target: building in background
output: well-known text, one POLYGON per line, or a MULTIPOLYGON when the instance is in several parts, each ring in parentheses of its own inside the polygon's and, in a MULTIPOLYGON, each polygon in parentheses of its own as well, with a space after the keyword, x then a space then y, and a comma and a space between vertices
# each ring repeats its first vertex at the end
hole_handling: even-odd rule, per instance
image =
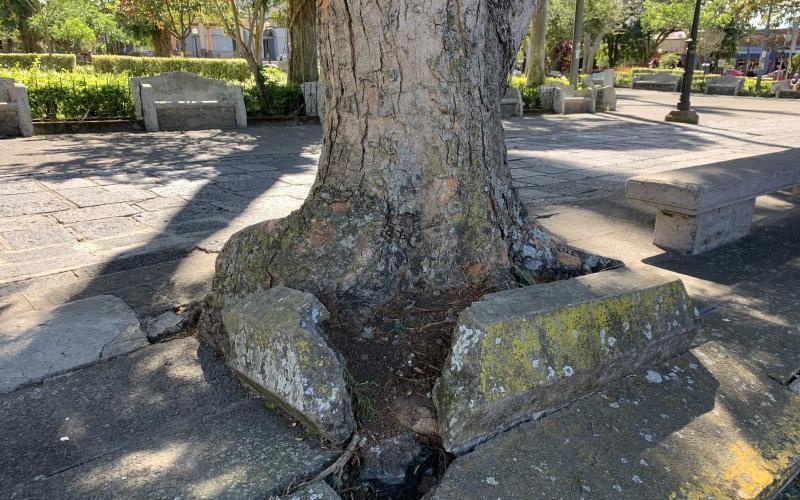
MULTIPOLYGON (((222 27, 213 24, 193 23, 192 32, 186 40, 186 57, 215 58, 233 58, 238 57, 234 39, 227 35, 222 27)), ((264 32, 262 60, 267 63, 286 59, 288 55, 288 32, 287 28, 269 27, 264 32)), ((180 41, 173 37, 172 46, 175 54, 180 54, 180 41)), ((249 31, 245 29, 243 38, 248 39, 249 31)))

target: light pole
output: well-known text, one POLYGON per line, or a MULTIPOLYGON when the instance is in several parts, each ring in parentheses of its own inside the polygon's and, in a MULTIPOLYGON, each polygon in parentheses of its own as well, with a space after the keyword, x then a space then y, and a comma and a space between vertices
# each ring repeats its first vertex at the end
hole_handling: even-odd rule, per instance
POLYGON ((696 112, 692 110, 690 100, 695 61, 700 14, 702 0, 696 0, 690 39, 687 42, 687 51, 685 59, 685 65, 680 99, 677 105, 677 109, 670 112, 664 119, 669 122, 677 122, 695 124, 699 123, 699 118, 696 112))
POLYGON ((195 46, 195 54, 198 59, 200 57, 199 53, 198 42, 198 35, 199 31, 198 31, 197 27, 193 27, 191 31, 192 34, 194 38, 195 46))
POLYGON ((769 60, 767 52, 768 44, 768 40, 770 36, 771 24, 771 18, 773 3, 771 0, 768 6, 767 21, 765 30, 761 46, 761 50, 755 88, 757 95, 760 90, 760 86, 762 78, 769 60))
POLYGON ((577 88, 578 80, 579 68, 581 53, 580 49, 581 45, 582 29, 584 10, 584 0, 576 0, 576 11, 572 51, 572 58, 570 68, 570 85, 577 88))

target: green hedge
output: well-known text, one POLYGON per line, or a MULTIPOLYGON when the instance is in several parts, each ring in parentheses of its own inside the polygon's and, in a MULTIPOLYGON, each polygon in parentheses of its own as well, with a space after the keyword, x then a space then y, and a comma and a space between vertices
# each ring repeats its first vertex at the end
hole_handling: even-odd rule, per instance
POLYGON ((217 59, 170 57, 142 57, 128 56, 96 55, 91 57, 96 73, 110 73, 115 74, 126 73, 131 77, 144 76, 150 76, 171 71, 184 71, 196 74, 204 77, 239 82, 247 81, 252 76, 245 59, 217 59))
MULTIPOLYGON (((99 74, 90 70, 71 72, 25 70, 17 69, 0 69, 0 77, 10 77, 26 85, 30 99, 32 115, 35 120, 75 120, 120 118, 132 120, 135 116, 133 99, 129 89, 127 74, 99 74)), ((237 83, 242 86, 245 101, 248 113, 252 115, 298 115, 303 113, 303 98, 300 86, 295 84, 283 84, 276 82, 286 78, 273 71, 268 77, 267 89, 270 106, 266 111, 262 111, 253 79, 237 83)))
POLYGON ((49 54, 27 53, 11 53, 7 54, 0 54, 0 68, 13 69, 11 68, 72 71, 76 68, 76 58, 74 54, 49 54))

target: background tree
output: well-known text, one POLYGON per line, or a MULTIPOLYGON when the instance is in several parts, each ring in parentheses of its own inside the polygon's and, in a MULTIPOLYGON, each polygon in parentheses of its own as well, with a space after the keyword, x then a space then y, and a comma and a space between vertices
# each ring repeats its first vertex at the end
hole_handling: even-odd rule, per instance
POLYGON ((254 77, 262 110, 267 111, 269 106, 265 79, 262 72, 263 44, 264 33, 267 27, 268 14, 273 5, 272 0, 211 0, 213 7, 214 13, 224 27, 226 33, 234 39, 238 55, 246 60, 254 77))
POLYGON ((587 0, 585 6, 583 32, 583 69, 584 73, 589 74, 593 72, 595 57, 605 36, 619 23, 622 17, 622 5, 620 0, 587 0))
POLYGON ((39 10, 31 19, 31 24, 37 31, 39 36, 48 46, 48 51, 52 52, 55 46, 65 51, 77 54, 81 53, 85 54, 98 47, 104 50, 107 46, 127 40, 127 34, 118 26, 114 14, 103 10, 103 6, 92 0, 48 0, 41 4, 39 10))
POLYGON ((38 10, 39 6, 38 0, 0 0, 0 19, 8 30, 13 30, 19 34, 22 51, 28 53, 38 52, 39 50, 37 33, 35 27, 31 25, 31 20, 38 10))
POLYGON ((536 9, 532 20, 528 43, 526 71, 526 85, 529 87, 535 87, 543 84, 545 79, 546 71, 546 57, 547 49, 546 45, 547 37, 547 8, 548 0, 542 0, 536 9))
POLYGON ((154 42, 158 48, 158 44, 163 43, 164 37, 173 36, 180 42, 180 49, 181 55, 186 56, 187 40, 191 32, 192 23, 202 15, 205 3, 201 0, 119 0, 119 9, 122 14, 130 17, 131 21, 141 26, 153 26, 154 42))
POLYGON ((288 67, 288 81, 294 83, 300 83, 319 80, 318 69, 316 23, 317 8, 315 0, 288 0, 288 18, 289 40, 290 45, 288 67))

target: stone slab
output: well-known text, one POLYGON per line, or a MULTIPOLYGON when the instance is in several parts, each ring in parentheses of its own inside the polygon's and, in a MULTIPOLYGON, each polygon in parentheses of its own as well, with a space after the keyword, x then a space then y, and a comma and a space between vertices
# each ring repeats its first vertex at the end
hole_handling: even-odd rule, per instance
POLYGON ((749 369, 745 359, 729 349, 726 343, 715 340, 659 366, 626 379, 541 421, 526 423, 482 445, 469 455, 458 458, 450 467, 430 499, 467 498, 529 498, 530 492, 548 498, 771 498, 797 471, 796 457, 800 456, 800 397, 773 380, 749 369))
POLYGON ((85 239, 93 239, 117 236, 123 234, 142 232, 150 232, 155 234, 150 227, 139 224, 131 218, 127 217, 113 217, 109 218, 83 221, 72 224, 71 227, 85 239))
POLYGON ((21 386, 37 382, 54 375, 96 363, 101 360, 140 348, 148 344, 135 313, 120 299, 110 295, 100 295, 70 302, 53 309, 22 314, 4 319, 0 327, 0 392, 11 392, 21 386))
POLYGON ((281 500, 340 500, 341 497, 324 481, 317 481, 302 488, 289 495, 285 495, 280 497, 281 500))
POLYGON ((60 223, 68 224, 78 222, 117 217, 123 217, 139 213, 140 211, 125 203, 120 203, 68 210, 52 214, 60 223))
POLYGON ((694 331, 696 312, 680 280, 655 273, 622 269, 597 273, 573 279, 510 290, 488 295, 464 310, 459 316, 450 354, 434 390, 434 399, 438 412, 438 425, 445 449, 454 453, 464 453, 477 444, 525 420, 550 412, 648 364, 668 358, 687 349, 694 331))
POLYGON ((273 399, 315 433, 339 445, 349 438, 356 426, 350 399, 344 380, 342 367, 336 354, 326 342, 326 335, 321 325, 330 313, 313 295, 281 286, 265 290, 257 291, 223 307, 222 315, 230 346, 226 353, 230 366, 255 390, 273 399))
POLYGON ((10 217, 22 215, 28 215, 52 212, 72 208, 65 201, 54 194, 49 192, 32 192, 34 193, 13 194, 0 197, 0 217, 10 217))
POLYGON ((1 233, 4 240, 8 242, 12 250, 21 250, 77 242, 75 236, 63 227, 51 224, 52 225, 38 225, 30 229, 21 229, 12 231, 8 231, 1 233))
POLYGON ((106 187, 84 187, 80 188, 73 188, 60 190, 58 194, 82 208, 108 204, 140 201, 155 197, 155 195, 144 190, 133 188, 111 190, 106 187))
POLYGON ((752 158, 742 158, 692 167, 669 170, 664 172, 633 177, 627 181, 626 188, 627 199, 648 204, 662 210, 692 215, 744 201, 800 183, 800 149, 788 149, 775 153, 767 154, 752 158))
POLYGON ((0 496, 7 498, 55 498, 70 499, 101 498, 264 498, 283 493, 290 484, 319 472, 336 458, 338 453, 321 449, 314 440, 280 414, 266 409, 263 401, 250 397, 234 380, 224 363, 192 337, 156 345, 62 377, 47 380, 43 385, 0 396, 0 443, 0 464, 0 496))

